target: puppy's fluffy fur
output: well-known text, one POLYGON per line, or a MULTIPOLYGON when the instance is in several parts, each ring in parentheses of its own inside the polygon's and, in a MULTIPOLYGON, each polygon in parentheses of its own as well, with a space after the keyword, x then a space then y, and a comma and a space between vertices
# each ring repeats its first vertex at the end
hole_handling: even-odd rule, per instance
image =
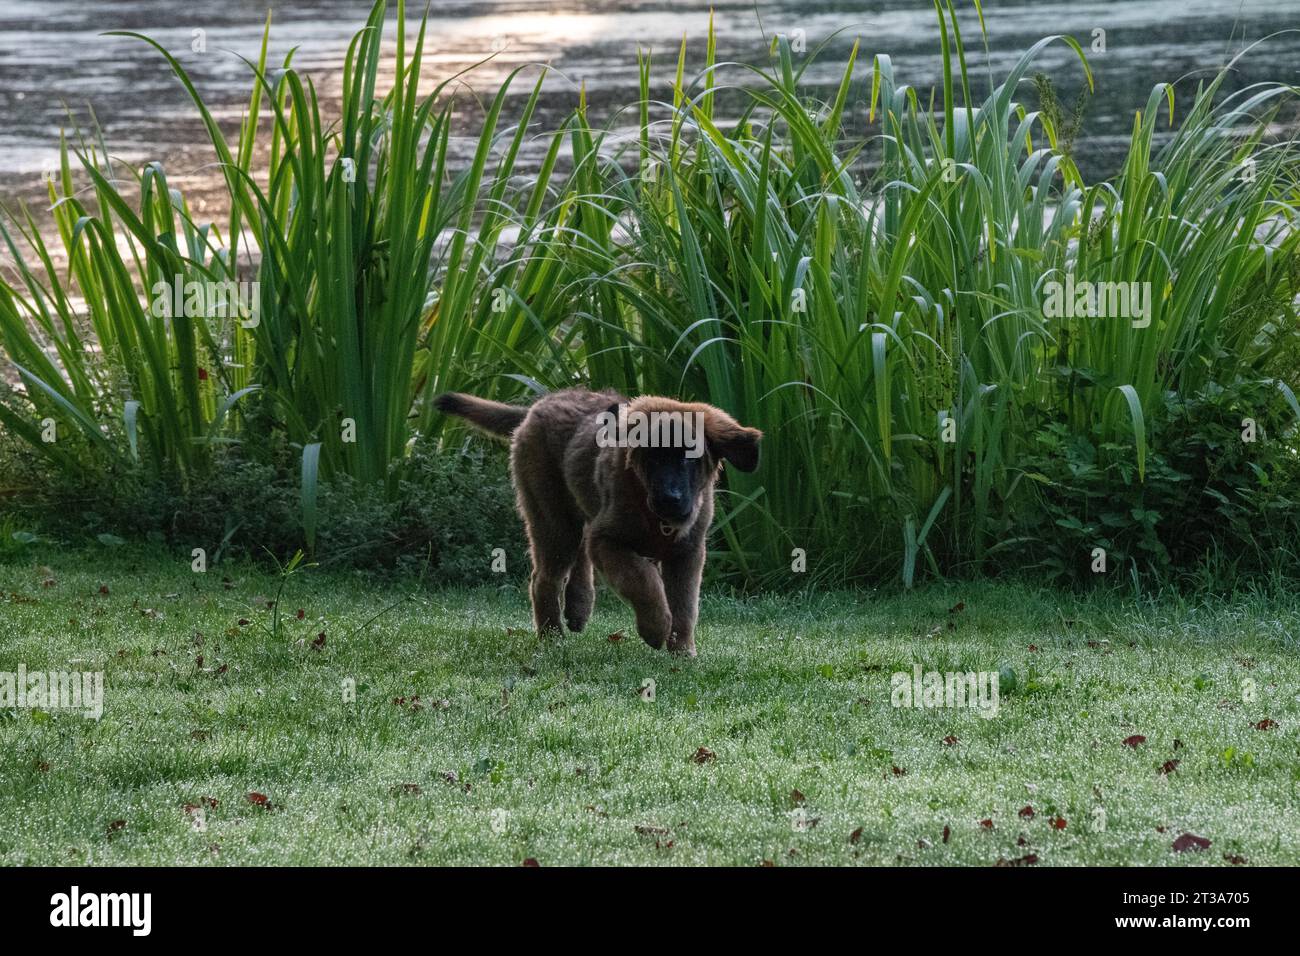
POLYGON ((651 646, 693 656, 700 581, 705 560, 706 535, 713 517, 713 490, 724 460, 746 472, 757 468, 760 431, 745 427, 716 407, 648 395, 630 401, 615 393, 573 389, 548 394, 526 409, 453 392, 438 396, 437 407, 494 434, 511 437, 511 469, 519 511, 525 523, 532 560, 531 599, 537 632, 560 631, 562 617, 572 631, 581 631, 589 619, 594 603, 593 565, 634 608, 638 633, 651 646), (687 460, 647 448, 601 447, 596 440, 603 412, 615 412, 620 404, 629 412, 674 412, 702 416, 705 443, 701 457, 687 460), (676 512, 664 519, 660 482, 675 482, 676 512), (666 468, 677 478, 663 479, 666 468))

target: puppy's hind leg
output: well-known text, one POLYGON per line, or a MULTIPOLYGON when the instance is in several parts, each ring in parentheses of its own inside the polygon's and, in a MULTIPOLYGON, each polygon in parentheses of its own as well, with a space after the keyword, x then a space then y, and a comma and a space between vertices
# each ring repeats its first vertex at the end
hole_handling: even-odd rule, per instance
POLYGON ((517 492, 517 505, 525 523, 532 567, 530 583, 530 594, 536 630, 539 636, 562 633, 562 599, 566 581, 575 562, 582 539, 582 522, 573 515, 570 503, 556 496, 556 488, 562 488, 562 478, 546 458, 543 447, 527 431, 527 422, 516 435, 512 451, 511 469, 517 492))
POLYGON ((584 538, 579 548, 577 558, 570 572, 565 592, 564 605, 564 616, 571 632, 581 632, 590 618, 593 608, 595 595, 592 563, 587 548, 587 543, 584 538))
POLYGON ((561 634, 562 596, 581 541, 579 534, 562 522, 544 519, 530 523, 529 532, 532 567, 530 590, 535 625, 539 636, 551 633, 561 634))

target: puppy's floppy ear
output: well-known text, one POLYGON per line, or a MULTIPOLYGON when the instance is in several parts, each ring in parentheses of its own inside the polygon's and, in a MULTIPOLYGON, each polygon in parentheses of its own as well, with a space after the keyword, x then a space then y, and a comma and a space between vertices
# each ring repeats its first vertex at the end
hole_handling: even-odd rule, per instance
MULTIPOLYGON (((616 427, 622 426, 627 408, 626 402, 619 401, 611 404, 600 414, 611 416, 616 427)), ((633 465, 633 449, 620 447, 619 451, 622 455, 624 469, 631 469, 633 465)))
POLYGON ((759 441, 763 437, 760 430, 743 426, 725 412, 711 407, 705 417, 706 437, 710 452, 716 458, 725 459, 740 471, 749 472, 756 470, 759 460, 759 441))

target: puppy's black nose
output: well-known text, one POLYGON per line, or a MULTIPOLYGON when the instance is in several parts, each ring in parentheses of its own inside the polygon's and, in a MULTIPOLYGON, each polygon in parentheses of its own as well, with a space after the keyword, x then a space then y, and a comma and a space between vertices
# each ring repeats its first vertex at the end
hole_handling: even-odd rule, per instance
POLYGON ((685 494, 679 490, 667 490, 656 495, 654 505, 655 512, 664 518, 673 519, 678 519, 686 517, 690 509, 690 504, 685 494))

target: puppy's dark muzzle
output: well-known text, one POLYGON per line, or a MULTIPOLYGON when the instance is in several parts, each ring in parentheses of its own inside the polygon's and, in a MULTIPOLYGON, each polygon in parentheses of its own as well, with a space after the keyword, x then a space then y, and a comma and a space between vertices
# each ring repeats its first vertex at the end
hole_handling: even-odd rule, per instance
POLYGON ((651 509, 655 516, 664 521, 675 523, 683 521, 688 518, 691 512, 691 502, 686 497, 657 497, 651 503, 651 509))

